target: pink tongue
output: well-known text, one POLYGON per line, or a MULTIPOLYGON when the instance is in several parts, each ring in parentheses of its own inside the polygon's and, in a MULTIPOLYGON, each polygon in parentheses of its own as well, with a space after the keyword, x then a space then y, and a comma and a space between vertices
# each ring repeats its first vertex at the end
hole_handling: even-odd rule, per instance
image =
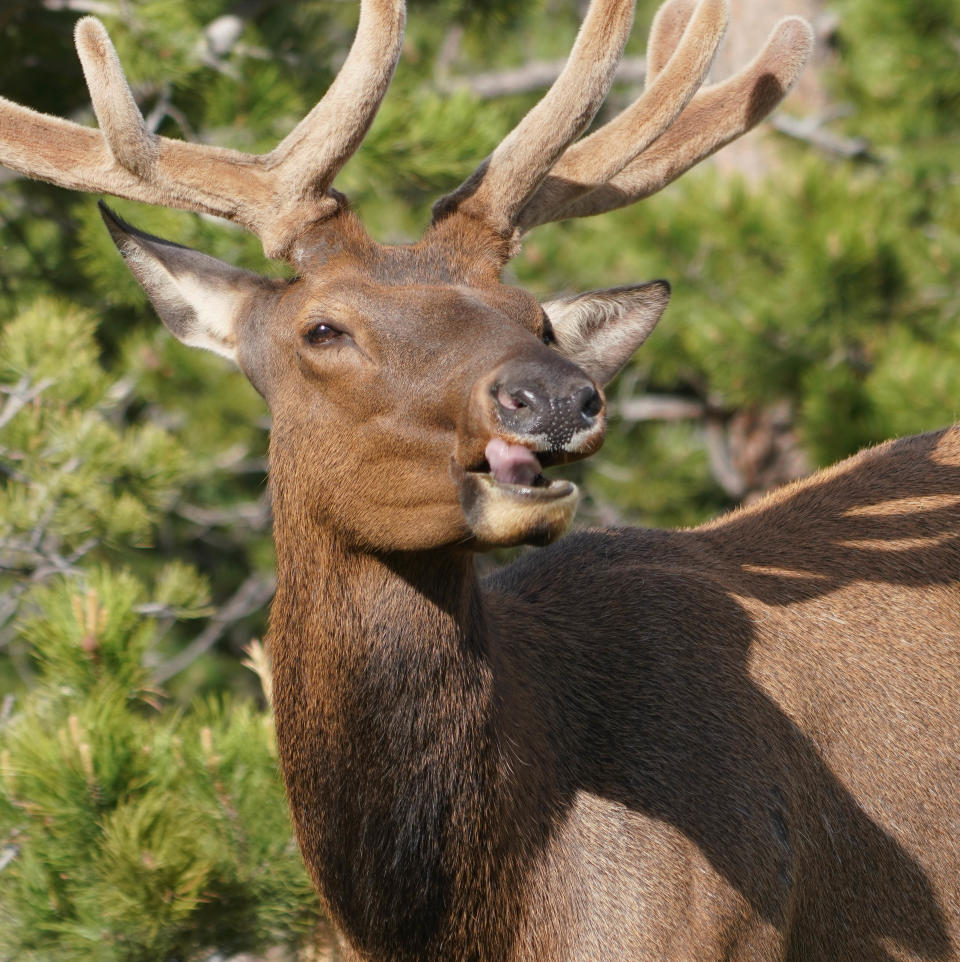
POLYGON ((526 448, 518 445, 511 445, 500 439, 494 437, 486 446, 485 455, 493 477, 497 482, 523 485, 530 486, 541 472, 541 466, 535 455, 526 448))

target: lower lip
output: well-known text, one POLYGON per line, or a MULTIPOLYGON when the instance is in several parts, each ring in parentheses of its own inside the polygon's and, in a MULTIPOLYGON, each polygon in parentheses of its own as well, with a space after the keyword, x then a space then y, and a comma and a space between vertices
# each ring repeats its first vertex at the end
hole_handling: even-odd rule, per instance
POLYGON ((487 484, 513 496, 524 499, 545 501, 556 500, 566 497, 574 493, 575 487, 571 482, 564 480, 553 480, 544 485, 536 486, 531 486, 498 482, 490 475, 486 473, 472 472, 470 473, 487 484))

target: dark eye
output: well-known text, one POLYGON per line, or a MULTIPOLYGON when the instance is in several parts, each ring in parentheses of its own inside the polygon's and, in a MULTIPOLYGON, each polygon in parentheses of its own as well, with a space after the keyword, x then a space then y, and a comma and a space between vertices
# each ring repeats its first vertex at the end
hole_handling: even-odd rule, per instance
POLYGON ((544 313, 541 334, 541 339, 544 344, 549 346, 556 343, 556 339, 553 327, 548 316, 544 313))
POLYGON ((308 344, 313 346, 325 344, 335 339, 340 336, 342 332, 326 322, 317 322, 305 333, 304 337, 308 344))

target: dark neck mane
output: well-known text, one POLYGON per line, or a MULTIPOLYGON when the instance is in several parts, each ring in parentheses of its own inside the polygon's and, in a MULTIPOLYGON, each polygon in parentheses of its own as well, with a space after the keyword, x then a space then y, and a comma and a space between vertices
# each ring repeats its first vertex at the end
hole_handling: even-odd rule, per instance
POLYGON ((504 820, 492 815, 504 805, 493 682, 486 651, 483 613, 471 555, 459 552, 383 557, 352 551, 324 531, 307 529, 302 514, 290 519, 277 498, 275 526, 278 560, 278 588, 270 619, 278 744, 302 853, 333 916, 357 948, 383 958, 464 958, 459 947, 477 938, 480 884, 473 875, 500 871, 504 854, 491 828, 504 820))

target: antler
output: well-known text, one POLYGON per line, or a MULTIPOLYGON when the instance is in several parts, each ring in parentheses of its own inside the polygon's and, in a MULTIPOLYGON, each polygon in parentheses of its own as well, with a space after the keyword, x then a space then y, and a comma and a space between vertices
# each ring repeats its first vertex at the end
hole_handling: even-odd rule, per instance
POLYGON ((324 97, 283 141, 269 154, 258 155, 162 138, 147 130, 104 26, 91 16, 77 23, 75 39, 100 131, 37 112, 0 98, 0 163, 30 177, 71 189, 100 192, 153 204, 218 215, 251 230, 261 238, 267 257, 287 257, 302 228, 334 214, 340 203, 328 190, 336 175, 361 142, 378 109, 399 58, 404 26, 404 0, 362 0, 357 34, 346 61, 324 97))
POLYGON ((457 190, 441 199, 434 207, 434 218, 439 219, 455 211, 484 221, 506 237, 510 234, 516 215, 567 146, 587 127, 607 95, 632 25, 635 0, 593 0, 563 71, 542 99, 457 190))
MULTIPOLYGON (((638 100, 598 131, 570 146, 582 127, 570 134, 573 125, 550 127, 551 114, 541 108, 551 99, 576 93, 563 79, 577 55, 576 45, 565 70, 548 93, 468 180, 434 207, 436 219, 458 211, 482 219, 501 236, 515 236, 550 221, 595 214, 626 205, 658 191, 695 164, 756 125, 783 99, 799 76, 812 49, 813 33, 806 21, 795 17, 782 20, 755 61, 724 82, 696 92, 704 80, 725 29, 728 15, 727 0, 668 0, 656 14, 648 43, 648 73, 646 89, 638 100), (504 185, 510 173, 532 153, 515 145, 525 134, 538 143, 555 131, 552 143, 517 175, 517 186, 504 185)), ((609 17, 607 0, 593 0, 577 45, 597 12, 609 17)), ((615 60, 610 52, 605 61, 605 94, 623 46, 618 36, 615 60)), ((598 106, 595 89, 582 96, 589 109, 587 124, 598 106)))

